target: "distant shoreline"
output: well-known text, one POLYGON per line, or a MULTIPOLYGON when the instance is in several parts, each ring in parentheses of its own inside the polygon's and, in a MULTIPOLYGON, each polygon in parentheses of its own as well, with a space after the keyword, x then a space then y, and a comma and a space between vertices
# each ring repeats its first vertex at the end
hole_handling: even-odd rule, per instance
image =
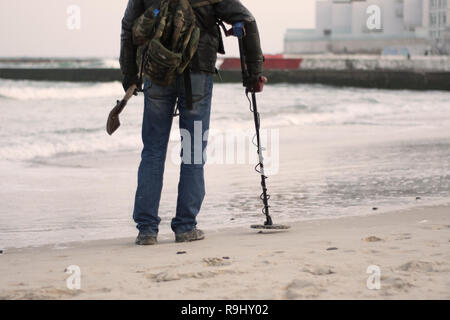
POLYGON ((28 58, 30 57, 16 58, 13 57, 9 58, 0 58, 0 63, 51 63, 55 62, 60 63, 66 63, 87 62, 96 62, 104 60, 101 58, 54 58, 50 57, 46 58, 28 58))

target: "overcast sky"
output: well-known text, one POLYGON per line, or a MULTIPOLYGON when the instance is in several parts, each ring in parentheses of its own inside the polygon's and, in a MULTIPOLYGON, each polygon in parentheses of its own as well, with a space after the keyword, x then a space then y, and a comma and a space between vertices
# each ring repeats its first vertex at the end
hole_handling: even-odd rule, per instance
MULTIPOLYGON (((120 36, 120 24, 128 0, 0 0, 0 56, 7 57, 38 57, 115 57, 119 56, 120 36), (81 29, 70 30, 67 26, 69 15, 66 9, 72 5, 78 5, 81 11, 81 29)), ((243 0, 244 4, 250 9, 257 19, 261 33, 263 49, 266 53, 277 53, 283 51, 283 39, 286 28, 313 28, 315 24, 315 0, 243 0)), ((235 40, 226 40, 227 54, 237 55, 235 40)))

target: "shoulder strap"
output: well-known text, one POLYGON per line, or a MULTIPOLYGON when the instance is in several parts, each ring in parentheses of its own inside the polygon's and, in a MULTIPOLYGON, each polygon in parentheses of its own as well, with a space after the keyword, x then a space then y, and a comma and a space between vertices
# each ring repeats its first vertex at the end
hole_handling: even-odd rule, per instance
POLYGON ((189 68, 186 68, 184 72, 184 86, 185 90, 186 108, 189 110, 193 110, 193 95, 192 90, 191 73, 189 68))
POLYGON ((167 23, 168 5, 168 1, 163 1, 162 4, 160 11, 160 22, 156 30, 155 34, 154 39, 161 39, 162 36, 167 23))

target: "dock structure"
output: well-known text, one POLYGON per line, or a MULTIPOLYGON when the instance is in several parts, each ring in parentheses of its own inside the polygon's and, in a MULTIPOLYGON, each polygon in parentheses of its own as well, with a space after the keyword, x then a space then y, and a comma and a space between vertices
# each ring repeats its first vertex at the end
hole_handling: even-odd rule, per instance
MULTIPOLYGON (((270 84, 288 83, 295 84, 319 84, 335 86, 345 86, 371 88, 394 89, 429 90, 443 90, 450 91, 450 71, 444 71, 398 70, 365 70, 301 69, 295 70, 267 70, 263 73, 269 78, 270 84)), ((122 80, 122 75, 119 69, 9 69, 0 69, 0 78, 4 79, 19 80, 46 81, 87 82, 109 82, 122 80)), ((236 83, 241 82, 241 72, 238 70, 221 70, 220 77, 216 77, 216 83, 236 83)))

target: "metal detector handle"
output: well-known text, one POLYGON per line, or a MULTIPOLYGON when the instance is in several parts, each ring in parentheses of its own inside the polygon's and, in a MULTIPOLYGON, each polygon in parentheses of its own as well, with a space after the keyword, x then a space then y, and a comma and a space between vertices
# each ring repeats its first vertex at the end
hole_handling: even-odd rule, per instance
POLYGON ((243 22, 238 22, 233 25, 231 29, 227 30, 225 28, 225 34, 227 37, 232 36, 234 36, 238 38, 243 38, 245 35, 245 27, 243 22))
POLYGON ((240 57, 242 74, 244 87, 246 87, 248 92, 257 93, 259 93, 263 91, 265 83, 268 83, 268 79, 267 78, 263 76, 259 76, 259 77, 254 84, 253 82, 251 86, 250 86, 246 83, 246 79, 250 78, 250 75, 247 68, 245 58, 243 39, 242 38, 238 38, 239 42, 239 45, 240 57))
POLYGON ((243 80, 249 77, 249 74, 247 69, 246 66, 244 51, 243 39, 242 38, 238 38, 239 44, 240 59, 241 63, 241 68, 243 80))

